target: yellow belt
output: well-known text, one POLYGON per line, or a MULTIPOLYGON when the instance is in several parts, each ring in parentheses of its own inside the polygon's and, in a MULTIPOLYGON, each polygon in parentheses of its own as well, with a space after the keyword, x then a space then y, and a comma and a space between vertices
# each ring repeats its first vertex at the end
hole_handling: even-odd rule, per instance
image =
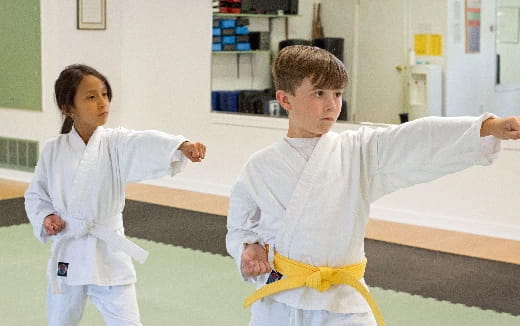
POLYGON ((286 277, 285 278, 266 285, 257 290, 245 300, 244 307, 247 307, 256 301, 265 297, 279 292, 304 286, 310 287, 322 292, 326 290, 331 286, 337 284, 345 284, 350 286, 357 290, 365 299, 369 305, 379 326, 385 326, 381 312, 372 296, 365 287, 359 280, 363 278, 367 261, 365 257, 361 263, 359 263, 338 268, 322 267, 318 267, 302 263, 283 256, 275 252, 274 263, 274 269, 286 277))

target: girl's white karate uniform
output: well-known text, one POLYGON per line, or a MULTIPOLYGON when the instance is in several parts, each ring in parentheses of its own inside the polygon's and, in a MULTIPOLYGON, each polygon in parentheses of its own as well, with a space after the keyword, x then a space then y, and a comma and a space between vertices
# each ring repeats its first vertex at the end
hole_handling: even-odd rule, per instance
POLYGON ((25 207, 36 237, 43 242, 50 240, 43 226, 43 219, 50 214, 56 214, 66 222, 65 229, 54 237, 48 269, 49 286, 48 295, 48 316, 50 325, 75 325, 81 317, 87 293, 102 312, 108 325, 140 325, 134 286, 136 274, 130 255, 141 261, 146 260, 147 252, 125 239, 122 214, 125 201, 125 187, 128 183, 161 177, 169 173, 174 174, 180 171, 185 163, 185 157, 177 149, 186 139, 182 136, 174 136, 156 131, 133 131, 122 128, 112 129, 98 127, 86 146, 74 127, 70 133, 60 135, 46 143, 36 168, 33 179, 25 195, 25 207), (57 276, 57 262, 68 263, 67 276, 57 276), (110 297, 124 301, 107 306, 103 298, 110 297))
MULTIPOLYGON (((227 249, 240 268, 244 243, 270 244, 269 260, 272 264, 273 249, 285 257, 315 266, 339 267, 359 263, 364 257, 364 236, 369 214, 370 203, 384 195, 401 188, 432 180, 476 164, 489 165, 500 150, 500 141, 493 137, 480 138, 480 124, 492 115, 485 114, 480 117, 439 118, 429 117, 398 126, 374 129, 363 127, 356 131, 348 131, 338 134, 330 132, 321 136, 307 160, 305 153, 305 143, 301 146, 291 139, 281 141, 253 155, 241 172, 231 194, 228 217, 227 249)), ((278 293, 253 304, 251 325, 299 325, 305 321, 294 317, 304 311, 326 312, 344 314, 365 314, 371 310, 362 296, 348 285, 336 285, 321 293, 311 288, 303 287, 278 293), (285 312, 279 308, 280 303, 286 307, 285 312), (274 301, 276 308, 269 310, 274 301), (260 311, 264 311, 263 316, 257 316, 260 311)), ((258 287, 265 285, 268 274, 245 280, 256 282, 258 287)), ((373 325, 374 320, 368 317, 362 325, 373 325)), ((323 319, 311 325, 322 325, 323 319)))

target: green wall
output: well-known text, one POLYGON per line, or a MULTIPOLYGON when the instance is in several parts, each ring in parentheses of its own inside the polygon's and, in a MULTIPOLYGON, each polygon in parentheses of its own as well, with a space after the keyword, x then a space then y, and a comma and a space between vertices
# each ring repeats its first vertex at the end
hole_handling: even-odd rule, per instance
POLYGON ((40 20, 40 0, 0 0, 0 107, 38 110, 42 110, 41 89, 41 43, 40 20))

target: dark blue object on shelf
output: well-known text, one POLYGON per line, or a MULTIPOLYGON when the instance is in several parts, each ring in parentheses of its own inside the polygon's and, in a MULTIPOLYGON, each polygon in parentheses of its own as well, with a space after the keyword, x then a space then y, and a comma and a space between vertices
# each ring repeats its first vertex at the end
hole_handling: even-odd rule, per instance
POLYGON ((249 51, 251 50, 251 46, 250 43, 237 43, 236 46, 236 50, 239 51, 249 51))
POLYGON ((249 28, 246 26, 239 26, 235 28, 235 33, 238 35, 242 35, 249 34, 249 28))
POLYGON ((220 22, 220 27, 223 28, 235 28, 236 26, 236 20, 234 19, 221 19, 220 22))

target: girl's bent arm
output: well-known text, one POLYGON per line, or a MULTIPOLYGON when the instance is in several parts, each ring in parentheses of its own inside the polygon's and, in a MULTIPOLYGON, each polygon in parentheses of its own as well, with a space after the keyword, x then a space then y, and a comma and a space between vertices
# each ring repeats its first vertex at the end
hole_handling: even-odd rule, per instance
POLYGON ((44 227, 43 222, 48 215, 56 213, 51 200, 48 189, 48 181, 46 165, 44 153, 42 155, 36 167, 33 178, 25 194, 25 207, 27 215, 33 227, 33 231, 36 238, 43 242, 47 241, 49 237, 44 227))

